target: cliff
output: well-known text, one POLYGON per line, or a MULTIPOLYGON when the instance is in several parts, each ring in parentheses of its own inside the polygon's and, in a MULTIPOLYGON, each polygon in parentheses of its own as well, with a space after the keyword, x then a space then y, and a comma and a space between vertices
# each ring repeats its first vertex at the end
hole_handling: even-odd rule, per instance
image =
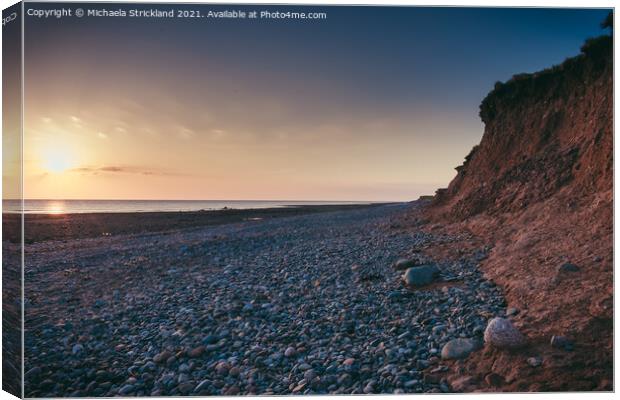
POLYGON ((486 126, 480 144, 474 147, 448 188, 438 191, 433 202, 425 212, 431 229, 468 231, 491 247, 488 258, 480 264, 486 275, 504 288, 509 307, 515 307, 519 312, 511 319, 528 338, 529 346, 516 352, 504 352, 487 347, 464 362, 457 363, 452 382, 468 375, 471 390, 545 391, 550 390, 608 390, 612 389, 613 344, 613 44, 610 35, 586 41, 581 54, 557 66, 537 73, 517 75, 505 83, 498 83, 481 104, 479 114, 486 126), (564 335, 574 342, 574 350, 555 349, 549 344, 552 335, 564 335), (542 366, 534 368, 527 364, 527 357, 542 358, 542 366), (576 264, 578 271, 565 272, 559 267, 566 263, 576 264))
POLYGON ((485 125, 485 132, 480 144, 473 149, 462 166, 457 167, 458 174, 446 190, 438 193, 437 204, 454 219, 463 219, 483 212, 496 215, 506 212, 523 210, 556 194, 563 189, 568 189, 580 198, 602 191, 611 190, 612 176, 612 129, 613 115, 612 48, 611 37, 606 36, 586 42, 581 55, 567 60, 561 65, 538 73, 517 75, 505 84, 497 83, 494 90, 482 101, 479 114, 485 125))

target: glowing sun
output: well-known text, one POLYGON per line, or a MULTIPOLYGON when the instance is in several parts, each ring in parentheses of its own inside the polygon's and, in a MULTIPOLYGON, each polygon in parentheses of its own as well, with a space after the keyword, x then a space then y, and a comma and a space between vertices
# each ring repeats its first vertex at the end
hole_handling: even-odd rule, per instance
POLYGON ((72 168, 75 164, 72 153, 67 147, 59 146, 55 146, 51 147, 47 147, 45 150, 42 158, 43 162, 43 167, 48 171, 54 173, 60 173, 72 168))

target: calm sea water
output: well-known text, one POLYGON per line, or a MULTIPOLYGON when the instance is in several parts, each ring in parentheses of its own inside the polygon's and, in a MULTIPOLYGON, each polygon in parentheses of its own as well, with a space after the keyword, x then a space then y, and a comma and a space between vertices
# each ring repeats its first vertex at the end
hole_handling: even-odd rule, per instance
MULTIPOLYGON (((214 210, 223 209, 224 207, 238 209, 253 209, 308 205, 335 205, 358 204, 367 204, 371 202, 339 201, 278 201, 228 200, 202 200, 198 201, 190 200, 183 201, 173 200, 25 200, 24 212, 32 214, 58 214, 83 213, 144 212, 185 211, 214 210)), ((3 212, 19 212, 20 204, 19 200, 3 200, 3 212)))

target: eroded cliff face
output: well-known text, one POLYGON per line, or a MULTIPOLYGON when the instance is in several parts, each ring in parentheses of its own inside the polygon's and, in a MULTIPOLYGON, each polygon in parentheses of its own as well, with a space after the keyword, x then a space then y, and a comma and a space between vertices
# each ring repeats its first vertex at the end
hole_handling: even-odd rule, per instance
POLYGON ((509 353, 486 347, 466 360, 454 364, 452 381, 468 377, 466 390, 608 390, 612 389, 613 343, 613 49, 611 37, 605 36, 585 43, 582 54, 556 67, 536 74, 516 76, 506 84, 498 84, 481 105, 480 115, 486 126, 481 143, 473 149, 447 189, 438 191, 435 201, 425 213, 434 229, 467 230, 492 246, 489 256, 481 265, 486 275, 504 288, 509 305, 520 310, 512 319, 528 339, 529 345, 523 349, 509 353), (552 335, 564 335, 574 340, 574 351, 552 348, 549 343, 552 335), (568 262, 578 265, 579 271, 561 272, 558 267, 568 262), (526 358, 535 356, 543 359, 541 367, 529 366, 526 358))
POLYGON ((474 148, 463 165, 457 168, 458 174, 446 190, 439 193, 437 205, 455 221, 481 213, 496 215, 507 212, 519 211, 559 193, 570 191, 578 201, 602 191, 611 190, 612 181, 613 75, 611 38, 604 37, 584 49, 589 52, 565 62, 560 66, 533 75, 519 75, 504 84, 498 84, 482 103, 480 115, 485 125, 485 132, 480 144, 474 148))

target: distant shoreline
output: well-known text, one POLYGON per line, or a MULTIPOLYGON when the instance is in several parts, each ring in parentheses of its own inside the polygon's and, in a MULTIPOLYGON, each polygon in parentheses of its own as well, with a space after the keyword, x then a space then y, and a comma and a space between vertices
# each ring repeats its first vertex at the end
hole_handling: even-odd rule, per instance
MULTIPOLYGON (((68 240, 127 234, 158 232, 181 229, 241 222, 256 222, 261 220, 324 212, 349 210, 378 207, 393 204, 402 204, 402 202, 354 204, 310 205, 296 205, 267 208, 229 209, 191 211, 170 211, 73 213, 61 214, 28 213, 24 214, 26 228, 24 234, 25 245, 50 240, 68 240)), ((3 213, 3 240, 16 243, 19 239, 19 225, 22 214, 3 213)))
POLYGON ((210 211, 233 209, 265 209, 304 206, 342 205, 358 205, 393 202, 393 200, 382 201, 324 200, 198 200, 90 200, 68 199, 25 199, 23 203, 19 200, 11 199, 4 199, 3 204, 3 213, 10 214, 17 214, 22 212, 26 214, 65 214, 88 213, 169 212, 187 212, 210 211))

